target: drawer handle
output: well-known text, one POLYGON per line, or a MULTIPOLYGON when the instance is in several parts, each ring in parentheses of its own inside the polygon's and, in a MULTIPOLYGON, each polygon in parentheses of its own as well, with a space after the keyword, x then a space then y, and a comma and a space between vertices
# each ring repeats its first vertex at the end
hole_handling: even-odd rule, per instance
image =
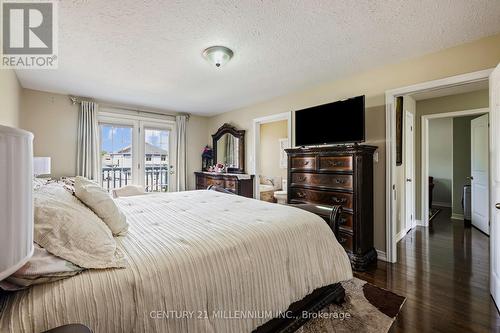
POLYGON ((344 163, 340 161, 329 161, 329 165, 333 167, 339 167, 344 166, 344 163))
POLYGON ((309 160, 305 160, 307 161, 304 161, 303 165, 304 163, 304 166, 307 166, 308 165, 310 161, 309 160))
POLYGON ((299 182, 303 182, 306 181, 307 178, 304 176, 299 176, 301 177, 297 177, 297 181, 299 182))
POLYGON ((302 192, 296 192, 297 196, 297 197, 302 198, 306 197, 306 195, 302 192))
POLYGON ((336 184, 344 184, 346 181, 342 179, 336 178, 338 179, 335 179, 336 184))
POLYGON ((341 244, 345 244, 347 242, 347 238, 341 237, 339 239, 339 243, 341 244))
POLYGON ((346 203, 347 201, 347 199, 345 198, 341 198, 333 197, 333 202, 338 203, 346 203))
POLYGON ((346 223, 347 221, 347 219, 343 217, 342 216, 339 220, 339 224, 342 225, 346 223))

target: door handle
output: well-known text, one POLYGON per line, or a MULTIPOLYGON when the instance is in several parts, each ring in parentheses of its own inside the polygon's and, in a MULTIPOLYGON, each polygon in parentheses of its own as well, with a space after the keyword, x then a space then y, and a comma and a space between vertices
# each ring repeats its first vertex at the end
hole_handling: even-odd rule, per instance
POLYGON ((465 177, 469 180, 473 180, 475 178, 473 176, 472 176, 465 177))
POLYGON ((406 180, 407 182, 411 182, 413 180, 411 178, 407 178, 406 180))
POLYGON ((500 211, 500 203, 498 203, 495 205, 496 209, 499 209, 500 211))

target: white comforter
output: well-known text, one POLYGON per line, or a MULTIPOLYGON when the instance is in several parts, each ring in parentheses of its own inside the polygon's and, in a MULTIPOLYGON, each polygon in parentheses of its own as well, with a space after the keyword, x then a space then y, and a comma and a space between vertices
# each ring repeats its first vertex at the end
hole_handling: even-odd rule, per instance
POLYGON ((292 302, 302 299, 316 288, 352 278, 352 273, 348 258, 325 222, 317 216, 299 209, 211 191, 193 191, 165 194, 152 194, 118 199, 119 204, 127 216, 130 227, 128 235, 116 240, 128 257, 128 267, 124 269, 90 270, 69 279, 43 285, 38 285, 9 297, 0 319, 0 332, 39 332, 66 323, 82 323, 93 329, 95 333, 130 332, 250 332, 268 320, 269 311, 284 311, 292 302), (235 319, 242 316, 251 318, 235 319))

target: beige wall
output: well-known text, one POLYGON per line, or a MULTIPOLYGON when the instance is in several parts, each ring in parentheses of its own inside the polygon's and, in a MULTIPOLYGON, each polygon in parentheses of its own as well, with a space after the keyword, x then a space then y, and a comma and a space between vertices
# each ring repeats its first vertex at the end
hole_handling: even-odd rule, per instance
POLYGON ((286 138, 288 137, 287 130, 287 120, 261 124, 260 129, 260 158, 261 162, 260 169, 260 174, 269 177, 282 177, 282 179, 286 179, 287 172, 287 168, 280 168, 280 152, 279 139, 286 138))
MULTIPOLYGON (((76 174, 76 152, 77 142, 78 106, 71 103, 67 95, 56 94, 26 89, 22 90, 22 102, 20 122, 20 127, 33 132, 35 136, 34 143, 34 156, 50 156, 52 160, 52 176, 56 177, 72 175, 76 174)), ((208 119, 204 117, 191 116, 188 122, 187 151, 188 189, 195 189, 194 171, 201 170, 201 153, 206 143, 208 119)))
POLYGON ((21 88, 14 70, 8 69, 0 69, 0 125, 3 125, 13 127, 19 127, 20 108, 21 100, 21 88))
POLYGON ((421 219, 421 168, 421 119, 423 115, 452 112, 481 108, 487 108, 489 104, 489 94, 488 90, 481 90, 472 92, 436 98, 418 101, 417 102, 416 132, 416 154, 415 158, 416 164, 416 209, 417 219, 421 219))
POLYGON ((354 75, 350 77, 336 80, 333 77, 331 82, 316 86, 254 105, 222 114, 209 119, 209 134, 214 133, 225 121, 247 131, 246 142, 246 171, 253 172, 250 168, 253 162, 253 138, 252 119, 259 117, 300 109, 362 94, 366 95, 367 110, 366 114, 367 126, 366 130, 367 142, 379 146, 379 162, 375 164, 374 178, 375 198, 375 229, 374 242, 377 249, 384 251, 385 247, 385 99, 385 91, 391 89, 413 84, 494 67, 500 62, 500 34, 396 64, 384 66, 354 75))
POLYGON ((453 139, 453 122, 452 118, 441 118, 437 119, 430 119, 429 124, 429 176, 434 177, 433 203, 440 206, 451 207, 452 199, 452 175, 453 165, 452 161, 453 139))
POLYGON ((75 175, 76 171, 76 152, 78 112, 78 106, 71 103, 68 96, 26 89, 22 90, 22 102, 20 122, 20 127, 34 133, 34 156, 47 156, 51 157, 51 169, 53 177, 68 176, 75 175))

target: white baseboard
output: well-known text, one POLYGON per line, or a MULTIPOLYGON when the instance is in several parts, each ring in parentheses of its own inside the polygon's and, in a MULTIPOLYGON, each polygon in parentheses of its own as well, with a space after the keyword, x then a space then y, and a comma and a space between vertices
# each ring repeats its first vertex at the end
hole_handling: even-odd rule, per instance
POLYGON ((404 229, 402 230, 397 234, 396 233, 395 239, 397 244, 407 233, 407 229, 404 229))
POLYGON ((441 202, 433 201, 433 206, 445 207, 450 208, 451 208, 451 203, 443 202, 441 202))
POLYGON ((380 250, 376 250, 377 254, 377 259, 383 261, 387 261, 386 254, 386 252, 380 250))
POLYGON ((453 213, 452 212, 451 219, 460 220, 464 220, 464 215, 462 214, 457 214, 453 213))

